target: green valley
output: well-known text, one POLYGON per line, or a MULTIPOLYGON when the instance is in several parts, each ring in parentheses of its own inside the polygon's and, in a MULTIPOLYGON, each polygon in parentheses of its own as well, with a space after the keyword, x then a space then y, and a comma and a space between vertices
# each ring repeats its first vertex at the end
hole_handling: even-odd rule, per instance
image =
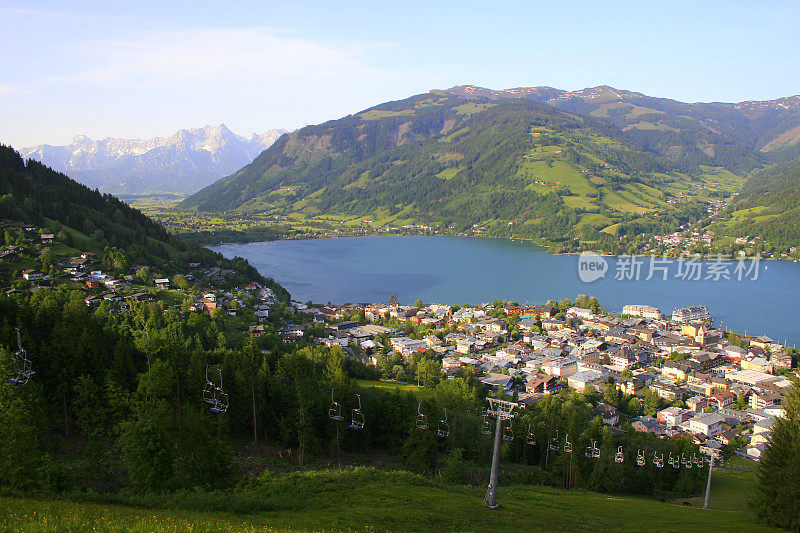
MULTIPOLYGON (((380 105, 360 113, 284 135, 247 167, 180 202, 173 211, 149 212, 193 241, 212 242, 301 236, 354 235, 388 231, 491 235, 533 239, 559 252, 589 246, 619 253, 626 249, 618 237, 641 234, 643 230, 666 233, 703 216, 709 203, 727 201, 740 189, 746 174, 766 160, 738 143, 728 147, 718 139, 702 138, 703 146, 713 146, 719 160, 684 149, 660 152, 629 133, 636 124, 613 123, 607 117, 619 117, 622 109, 628 121, 668 113, 641 106, 604 104, 584 113, 560 111, 553 103, 529 99, 465 94, 458 87, 447 91, 435 91, 380 105), (237 232, 221 225, 183 223, 190 218, 236 218, 237 232)), ((670 136, 674 126, 643 129, 670 136)))

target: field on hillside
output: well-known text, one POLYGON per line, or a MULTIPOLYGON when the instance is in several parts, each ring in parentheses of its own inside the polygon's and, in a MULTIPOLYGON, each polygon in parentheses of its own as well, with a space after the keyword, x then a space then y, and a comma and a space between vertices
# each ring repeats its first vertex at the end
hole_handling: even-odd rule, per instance
POLYGON ((567 492, 539 486, 500 486, 498 500, 502 508, 490 511, 481 504, 485 488, 437 484, 411 474, 398 474, 393 481, 391 475, 366 469, 343 472, 331 471, 292 475, 287 483, 281 483, 282 492, 266 491, 263 501, 264 511, 241 513, 172 509, 151 509, 117 505, 0 496, 0 531, 147 531, 162 532, 185 531, 485 531, 692 531, 778 531, 754 523, 745 503, 754 474, 720 470, 714 474, 711 510, 702 510, 702 498, 662 502, 627 496, 582 492, 567 492))

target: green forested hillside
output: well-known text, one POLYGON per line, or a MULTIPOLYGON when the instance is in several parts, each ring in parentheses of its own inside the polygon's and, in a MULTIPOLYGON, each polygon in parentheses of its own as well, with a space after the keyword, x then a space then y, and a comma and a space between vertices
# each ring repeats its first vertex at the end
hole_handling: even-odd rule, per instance
MULTIPOLYGON (((130 266, 141 265, 155 266, 165 273, 184 273, 188 262, 198 262, 208 266, 216 265, 235 270, 242 275, 242 279, 263 279, 258 272, 243 260, 229 260, 200 246, 187 244, 171 235, 160 225, 115 197, 92 190, 35 161, 25 161, 11 148, 0 145, 0 219, 31 224, 47 229, 56 235, 57 249, 64 253, 78 254, 82 251, 92 251, 101 256, 111 248, 119 258, 119 263, 130 266)), ((275 288, 284 293, 283 289, 274 284, 275 288)))
POLYGON ((755 101, 735 103, 687 103, 665 98, 652 97, 640 93, 603 86, 568 92, 547 87, 523 88, 497 91, 471 86, 449 88, 448 93, 469 96, 480 96, 497 100, 513 98, 542 102, 564 111, 607 120, 622 129, 628 137, 647 150, 662 155, 684 170, 690 170, 700 165, 721 165, 731 169, 750 170, 757 168, 764 160, 785 161, 800 154, 800 97, 795 96, 769 101, 755 101))
POLYGON ((361 113, 285 135, 247 167, 188 198, 179 208, 207 211, 233 210, 285 217, 297 222, 320 220, 336 221, 349 226, 377 226, 422 223, 463 231, 469 229, 489 234, 531 237, 556 242, 574 238, 600 240, 644 226, 671 227, 699 212, 700 202, 726 197, 739 186, 739 177, 721 167, 695 166, 692 172, 678 171, 669 159, 638 147, 621 129, 603 119, 560 112, 549 105, 527 100, 461 96, 439 91, 377 106, 361 113))
POLYGON ((733 237, 757 237, 765 240, 782 249, 800 246, 800 158, 789 162, 773 166, 756 173, 746 182, 740 194, 736 196, 724 219, 717 224, 718 231, 733 237))

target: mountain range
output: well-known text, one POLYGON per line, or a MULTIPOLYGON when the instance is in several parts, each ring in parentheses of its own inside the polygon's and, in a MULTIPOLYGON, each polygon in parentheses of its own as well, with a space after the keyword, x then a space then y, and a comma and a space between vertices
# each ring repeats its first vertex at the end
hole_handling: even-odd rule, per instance
POLYGON ((127 194, 162 193, 166 192, 191 193, 239 169, 272 144, 286 130, 271 130, 264 133, 243 137, 235 134, 223 124, 216 126, 180 130, 169 138, 133 139, 108 138, 101 140, 94 140, 82 135, 77 137, 67 146, 40 145, 21 149, 20 154, 26 159, 33 159, 61 172, 86 185, 106 193, 127 194))
POLYGON ((185 199, 178 208, 205 211, 231 211, 334 224, 383 226, 423 223, 456 230, 535 238, 553 243, 617 241, 620 235, 634 236, 649 231, 670 231, 706 212, 707 202, 732 198, 750 175, 772 163, 784 162, 800 155, 800 95, 766 102, 718 103, 685 103, 602 86, 578 91, 564 91, 548 87, 521 88, 498 91, 472 86, 458 86, 381 104, 350 116, 287 133, 245 167, 185 199))

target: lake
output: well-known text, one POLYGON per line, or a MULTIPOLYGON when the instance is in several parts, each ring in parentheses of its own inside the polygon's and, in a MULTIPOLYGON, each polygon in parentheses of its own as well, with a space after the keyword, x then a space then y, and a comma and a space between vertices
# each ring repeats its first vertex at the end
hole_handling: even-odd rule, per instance
POLYGON ((800 262, 763 261, 749 272, 735 272, 737 262, 717 263, 722 267, 711 267, 708 261, 701 262, 700 280, 679 278, 688 265, 672 261, 650 265, 648 258, 640 258, 641 279, 636 280, 629 259, 605 257, 597 260, 607 262, 606 275, 592 282, 582 281, 578 271, 579 255, 552 255, 532 244, 504 239, 433 236, 383 236, 333 239, 278 241, 265 243, 233 244, 209 247, 227 257, 244 257, 264 275, 273 278, 287 288, 296 301, 324 303, 386 302, 395 293, 400 303, 412 303, 419 298, 425 303, 474 304, 501 299, 515 300, 521 303, 544 303, 549 299, 574 298, 579 294, 595 295, 608 312, 619 312, 625 304, 645 304, 655 306, 667 313, 680 306, 706 305, 715 321, 728 329, 757 335, 766 334, 779 342, 800 343, 800 262), (730 280, 719 274, 723 266, 730 280), (651 279, 644 279, 653 267, 651 279))

